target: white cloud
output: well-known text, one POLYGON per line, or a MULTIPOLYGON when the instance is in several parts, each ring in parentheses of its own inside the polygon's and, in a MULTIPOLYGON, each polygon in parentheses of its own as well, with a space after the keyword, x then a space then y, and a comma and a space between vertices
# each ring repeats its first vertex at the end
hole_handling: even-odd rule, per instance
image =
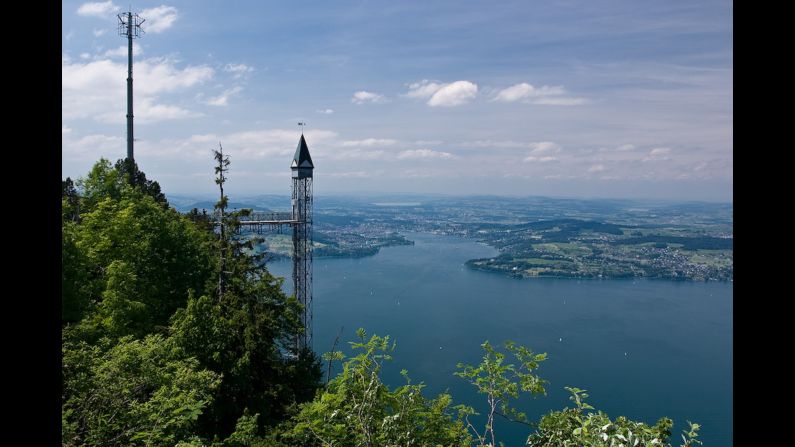
POLYGON ((139 14, 141 18, 146 20, 146 24, 143 27, 146 32, 156 33, 160 33, 171 27, 178 17, 178 11, 176 8, 169 6, 162 5, 157 7, 144 10, 139 14))
POLYGON ((556 143, 548 141, 544 141, 540 142, 534 142, 529 144, 529 146, 532 150, 533 155, 534 154, 557 153, 561 151, 561 147, 556 143))
POLYGON ((503 102, 513 102, 520 101, 528 103, 546 105, 579 105, 588 102, 583 98, 562 97, 566 94, 566 90, 561 86, 544 86, 537 88, 527 83, 520 83, 499 91, 493 100, 503 102))
POLYGON ((620 146, 619 146, 614 150, 619 152, 630 151, 634 150, 636 148, 634 145, 630 144, 625 144, 620 146))
MULTIPOLYGON (((160 104, 155 103, 154 98, 145 98, 136 103, 135 117, 136 123, 150 123, 170 120, 174 120, 192 118, 203 116, 203 114, 172 105, 160 104)), ((122 121, 117 110, 100 116, 99 120, 110 123, 122 121)))
POLYGON ((530 143, 507 140, 498 141, 494 140, 477 140, 475 141, 462 143, 462 146, 475 147, 500 148, 525 148, 530 147, 530 145, 535 143, 530 143))
POLYGON ((457 158, 452 154, 447 152, 428 150, 430 149, 418 149, 416 150, 407 150, 400 152, 397 156, 398 159, 450 159, 457 158))
POLYGON ((584 98, 569 98, 559 97, 561 98, 542 97, 532 101, 533 104, 544 105, 552 105, 569 106, 586 104, 587 100, 584 98))
POLYGON ((334 110, 329 108, 325 109, 320 109, 316 110, 316 113, 325 114, 333 114, 334 112, 334 110))
POLYGON ((82 4, 77 10, 77 14, 83 16, 90 16, 104 18, 110 17, 121 9, 118 6, 114 5, 111 0, 104 2, 91 2, 82 4))
MULTIPOLYGON (((127 45, 123 45, 115 49, 108 50, 102 55, 105 57, 128 57, 128 50, 129 50, 127 45)), ((137 56, 143 53, 141 46, 137 42, 133 42, 133 55, 137 56)))
POLYGON ((441 88, 447 84, 443 84, 434 82, 429 82, 426 78, 425 80, 408 85, 410 91, 405 95, 413 98, 429 98, 441 88))
POLYGON ((428 99, 427 104, 431 106, 456 106, 464 104, 476 97, 478 88, 476 84, 469 81, 463 80, 447 83, 432 82, 426 79, 422 80, 408 85, 409 91, 404 95, 411 98, 428 99))
POLYGON ((527 83, 520 83, 499 91, 494 100, 504 102, 512 102, 525 99, 541 97, 541 96, 560 95, 566 93, 562 86, 555 86, 551 87, 546 85, 540 88, 537 88, 527 83))
POLYGON ((62 153, 70 158, 75 158, 85 160, 95 160, 103 156, 112 160, 119 158, 125 153, 126 137, 120 136, 111 136, 100 134, 94 134, 88 135, 78 138, 72 138, 71 130, 62 133, 62 153))
POLYGON ((343 141, 341 145, 346 147, 353 146, 364 146, 368 147, 373 146, 382 146, 395 144, 397 141, 393 139, 382 139, 369 138, 361 140, 349 140, 343 141))
POLYGON ((663 147, 659 148, 655 148, 650 151, 649 155, 653 157, 670 153, 671 149, 666 147, 663 147))
MULTIPOLYGON (((186 139, 163 140, 152 146, 152 155, 164 158, 188 156, 199 160, 208 159, 210 148, 217 148, 219 140, 223 145, 225 152, 231 155, 233 164, 238 160, 256 160, 271 157, 291 157, 295 150, 299 135, 295 130, 277 129, 243 131, 223 135, 211 134, 199 134, 193 135, 186 139)), ((336 132, 325 130, 312 130, 304 133, 315 160, 324 152, 315 150, 315 146, 324 147, 337 136, 336 132)))
POLYGON ((555 157, 549 156, 538 157, 534 156, 529 156, 524 159, 524 162, 536 162, 540 163, 553 162, 559 160, 555 157))
POLYGON ((80 56, 81 59, 89 59, 91 58, 91 54, 89 53, 81 53, 80 56))
POLYGON ((372 172, 364 171, 351 171, 347 172, 331 172, 324 175, 329 177, 342 178, 368 178, 374 175, 372 172))
POLYGON ((513 102, 531 96, 534 89, 530 84, 525 83, 521 83, 499 91, 497 95, 493 100, 495 101, 508 102, 513 102))
POLYGON ((218 96, 214 98, 210 98, 206 103, 209 105, 218 106, 227 106, 229 98, 239 93, 242 89, 241 87, 237 86, 226 90, 218 96))
POLYGON ((356 104, 362 104, 366 102, 375 103, 381 103, 386 102, 386 98, 382 95, 370 92, 364 91, 356 91, 350 101, 356 104))
POLYGON ((667 147, 658 147, 652 149, 647 156, 641 159, 642 162, 662 162, 671 160, 667 156, 671 151, 671 149, 667 147))
MULTIPOLYGON (((66 60, 62 61, 62 116, 64 120, 87 118, 109 123, 123 123, 125 119, 124 110, 118 107, 126 101, 126 63, 117 63, 107 59, 81 63, 66 60)), ((158 96, 165 93, 182 91, 198 85, 212 78, 214 73, 209 66, 191 66, 178 69, 172 61, 164 59, 149 59, 136 63, 135 84, 136 104, 135 115, 136 123, 145 123, 165 119, 180 119, 199 115, 180 107, 158 103, 158 96)))
POLYGON ((437 90, 426 103, 432 107, 441 106, 448 107, 457 106, 465 104, 474 98, 477 94, 478 86, 470 81, 461 80, 445 85, 437 90))
POLYGON ((228 64, 222 69, 226 72, 232 73, 235 78, 239 78, 254 71, 253 67, 240 63, 242 64, 228 64))
POLYGON ((62 125, 62 135, 65 134, 71 133, 72 131, 72 129, 65 125, 62 125))
POLYGON ((95 37, 99 37, 103 35, 107 32, 107 29, 95 29, 93 30, 93 34, 95 37))
POLYGON ((594 164, 596 165, 592 165, 588 170, 588 172, 593 173, 597 172, 601 172, 605 170, 605 169, 604 165, 600 164, 594 164))
POLYGON ((354 149, 345 151, 335 152, 330 158, 341 160, 370 160, 381 159, 385 157, 386 153, 382 150, 370 150, 354 149))

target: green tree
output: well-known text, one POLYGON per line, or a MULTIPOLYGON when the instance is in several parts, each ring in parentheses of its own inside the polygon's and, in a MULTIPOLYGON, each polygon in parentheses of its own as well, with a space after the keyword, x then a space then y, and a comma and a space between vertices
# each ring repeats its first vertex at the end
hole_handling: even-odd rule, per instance
POLYGON ((171 341, 159 335, 150 335, 140 340, 125 336, 105 352, 98 344, 93 346, 83 341, 63 340, 63 380, 62 441, 64 446, 102 446, 115 445, 138 446, 172 446, 181 440, 193 438, 198 417, 212 400, 212 391, 219 385, 219 374, 200 369, 196 359, 185 358, 171 341))
POLYGON ((413 446, 469 446, 471 439, 462 423, 454 419, 450 410, 451 398, 449 394, 441 394, 435 399, 428 399, 422 395, 423 384, 412 384, 405 369, 401 372, 407 383, 392 390, 379 379, 383 362, 391 360, 395 346, 387 337, 371 336, 368 340, 363 329, 358 329, 357 334, 359 341, 350 343, 353 350, 359 353, 345 362, 341 373, 328 383, 327 388, 312 401, 302 405, 298 414, 294 419, 295 425, 280 438, 286 445, 323 446, 383 446, 390 445, 413 446))
POLYGON ((106 297, 120 297, 118 289, 108 290, 109 287, 119 287, 126 283, 135 282, 134 288, 126 288, 127 299, 146 307, 144 311, 139 305, 127 308, 134 313, 127 315, 113 306, 114 326, 118 328, 129 325, 138 329, 138 333, 150 332, 158 326, 164 329, 175 310, 185 305, 189 290, 204 290, 214 268, 210 252, 213 242, 207 233, 198 229, 188 220, 172 209, 165 209, 151 197, 127 187, 119 199, 103 198, 94 205, 93 210, 82 215, 81 224, 76 227, 75 246, 87 259, 87 277, 92 284, 85 287, 91 301, 97 305, 100 313, 94 315, 90 322, 97 329, 109 315, 101 311, 112 309, 106 305, 100 305, 106 297), (124 274, 119 270, 121 264, 111 268, 115 261, 124 263, 124 274), (137 319, 136 324, 120 322, 125 318, 137 319), (121 274, 129 276, 122 282, 121 274))
POLYGON ((525 414, 514 409, 511 405, 511 400, 518 398, 520 393, 545 394, 544 386, 545 381, 533 373, 546 358, 546 354, 535 354, 526 348, 509 341, 505 343, 505 349, 514 356, 518 364, 506 363, 506 354, 495 350, 487 340, 481 346, 486 351, 482 361, 477 367, 460 363, 456 366, 461 370, 453 374, 464 379, 475 387, 479 394, 485 395, 487 402, 486 424, 482 431, 478 431, 468 418, 478 414, 471 406, 461 405, 456 407, 470 430, 475 434, 479 445, 497 446, 494 426, 495 416, 500 416, 512 421, 530 424, 525 414))
POLYGON ((61 307, 62 323, 67 324, 74 324, 83 319, 91 304, 90 276, 89 260, 84 251, 78 247, 77 242, 79 237, 77 224, 70 220, 62 221, 62 232, 61 279, 61 307))
MULTIPOLYGON (((300 331, 300 303, 281 292, 281 283, 247 253, 250 243, 235 238, 236 214, 227 216, 231 230, 225 236, 223 245, 215 236, 209 218, 202 227, 161 203, 157 197, 140 188, 140 181, 128 182, 131 167, 99 160, 86 178, 79 179, 77 189, 64 180, 62 232, 62 288, 64 357, 63 408, 64 439, 74 444, 136 444, 159 445, 179 442, 204 444, 208 441, 237 446, 253 432, 259 437, 267 428, 283 420, 291 407, 312 398, 321 381, 320 363, 310 350, 297 356, 287 351, 296 332, 300 331), (193 408, 189 425, 182 424, 178 436, 144 429, 130 409, 125 382, 138 373, 135 362, 155 362, 157 367, 144 373, 177 380, 180 376, 160 374, 156 368, 177 364, 213 375, 212 387, 201 388, 209 397, 193 408), (218 251, 223 246, 227 257, 227 287, 221 299, 210 299, 217 283, 218 251), (80 208, 78 219, 69 219, 75 199, 80 208), (92 404, 101 401, 103 409, 91 409, 92 404), (118 357, 132 358, 136 361, 117 362, 118 357), (148 353, 162 353, 151 360, 148 353), (118 420, 122 414, 129 423, 118 420), (99 388, 113 391, 106 395, 99 388)), ((169 410, 168 403, 150 399, 146 390, 134 390, 135 401, 169 410)))
POLYGON ((117 160, 114 169, 122 175, 127 184, 140 189, 143 194, 151 196, 155 201, 167 207, 168 203, 166 197, 162 192, 159 183, 155 181, 147 179, 145 173, 139 169, 136 161, 126 158, 117 160))
MULTIPOLYGON (((554 411, 542 417, 537 430, 527 438, 527 445, 545 447, 567 447, 571 446, 594 447, 634 446, 651 447, 672 447, 668 440, 673 422, 668 418, 663 417, 652 426, 639 422, 633 421, 621 416, 612 421, 603 411, 597 411, 584 400, 589 396, 585 391, 574 387, 565 387, 571 394, 570 398, 575 404, 574 408, 565 408, 560 411, 554 411)), ((692 447, 702 442, 697 440, 699 425, 688 422, 691 428, 683 433, 681 447, 692 447)))

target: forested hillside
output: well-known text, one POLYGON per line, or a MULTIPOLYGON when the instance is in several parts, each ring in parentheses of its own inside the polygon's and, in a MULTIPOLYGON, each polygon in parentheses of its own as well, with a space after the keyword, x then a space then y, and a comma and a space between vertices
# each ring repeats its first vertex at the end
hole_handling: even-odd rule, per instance
MULTIPOLYGON (((391 387, 380 380, 382 363, 391 360, 395 344, 388 336, 367 335, 361 328, 349 348, 325 354, 323 363, 313 351, 294 352, 294 337, 300 330, 300 303, 282 292, 280 279, 273 277, 251 253, 251 240, 234 238, 235 214, 225 217, 226 232, 216 233, 204 213, 181 214, 169 206, 157 183, 149 179, 132 163, 120 161, 114 165, 102 158, 83 179, 62 181, 62 445, 67 446, 422 446, 500 445, 500 424, 519 423, 527 425, 528 446, 668 446, 673 422, 663 417, 653 425, 608 416, 586 404, 586 391, 569 387, 573 407, 551 412, 538 421, 530 421, 511 404, 530 395, 543 395, 548 382, 536 374, 548 356, 507 342, 502 349, 483 342, 484 357, 479 365, 458 365, 457 378, 472 384, 483 398, 479 407, 457 404, 448 393, 432 398, 423 395, 423 383, 413 383, 404 370, 405 386, 391 387), (332 362, 342 362, 342 373, 323 381, 323 370, 330 371, 332 362)), ((684 447, 696 444, 698 424, 692 424, 682 437, 684 447)), ((228 200, 222 194, 217 207, 223 209, 228 200)))

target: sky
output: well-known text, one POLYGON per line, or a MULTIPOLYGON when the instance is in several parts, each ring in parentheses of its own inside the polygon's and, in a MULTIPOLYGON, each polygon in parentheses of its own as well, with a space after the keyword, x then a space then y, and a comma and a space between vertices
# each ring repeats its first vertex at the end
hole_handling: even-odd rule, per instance
POLYGON ((304 133, 315 165, 314 194, 416 193, 688 200, 732 202, 733 180, 733 20, 732 1, 667 0, 585 1, 301 1, 183 1, 120 3, 106 2, 62 2, 62 177, 83 177, 101 156, 113 162, 126 156, 126 105, 127 41, 119 35, 117 14, 130 9, 145 19, 142 38, 134 40, 134 108, 135 160, 148 177, 157 180, 167 195, 209 196, 215 194, 212 150, 222 144, 231 161, 226 190, 229 197, 290 193, 290 163, 301 133, 298 122, 306 122, 304 133))

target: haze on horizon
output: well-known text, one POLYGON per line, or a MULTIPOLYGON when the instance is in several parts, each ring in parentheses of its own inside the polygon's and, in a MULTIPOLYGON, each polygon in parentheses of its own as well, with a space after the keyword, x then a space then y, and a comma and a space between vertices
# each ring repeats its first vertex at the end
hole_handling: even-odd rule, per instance
MULTIPOLYGON (((631 1, 534 3, 522 1, 501 1, 498 7, 477 1, 403 2, 341 1, 332 3, 235 2, 233 9, 223 2, 145 1, 131 5, 145 19, 143 38, 135 41, 135 158, 142 170, 170 195, 206 196, 214 192, 212 151, 220 141, 232 159, 228 195, 289 194, 289 165, 299 137, 298 120, 307 122, 305 133, 316 167, 315 194, 374 193, 487 194, 521 196, 640 198, 731 202, 733 181, 733 14, 731 1, 631 1)), ((103 2, 62 2, 62 177, 82 177, 101 156, 114 162, 126 155, 126 40, 118 35, 116 14, 128 6, 111 0, 103 2)))

